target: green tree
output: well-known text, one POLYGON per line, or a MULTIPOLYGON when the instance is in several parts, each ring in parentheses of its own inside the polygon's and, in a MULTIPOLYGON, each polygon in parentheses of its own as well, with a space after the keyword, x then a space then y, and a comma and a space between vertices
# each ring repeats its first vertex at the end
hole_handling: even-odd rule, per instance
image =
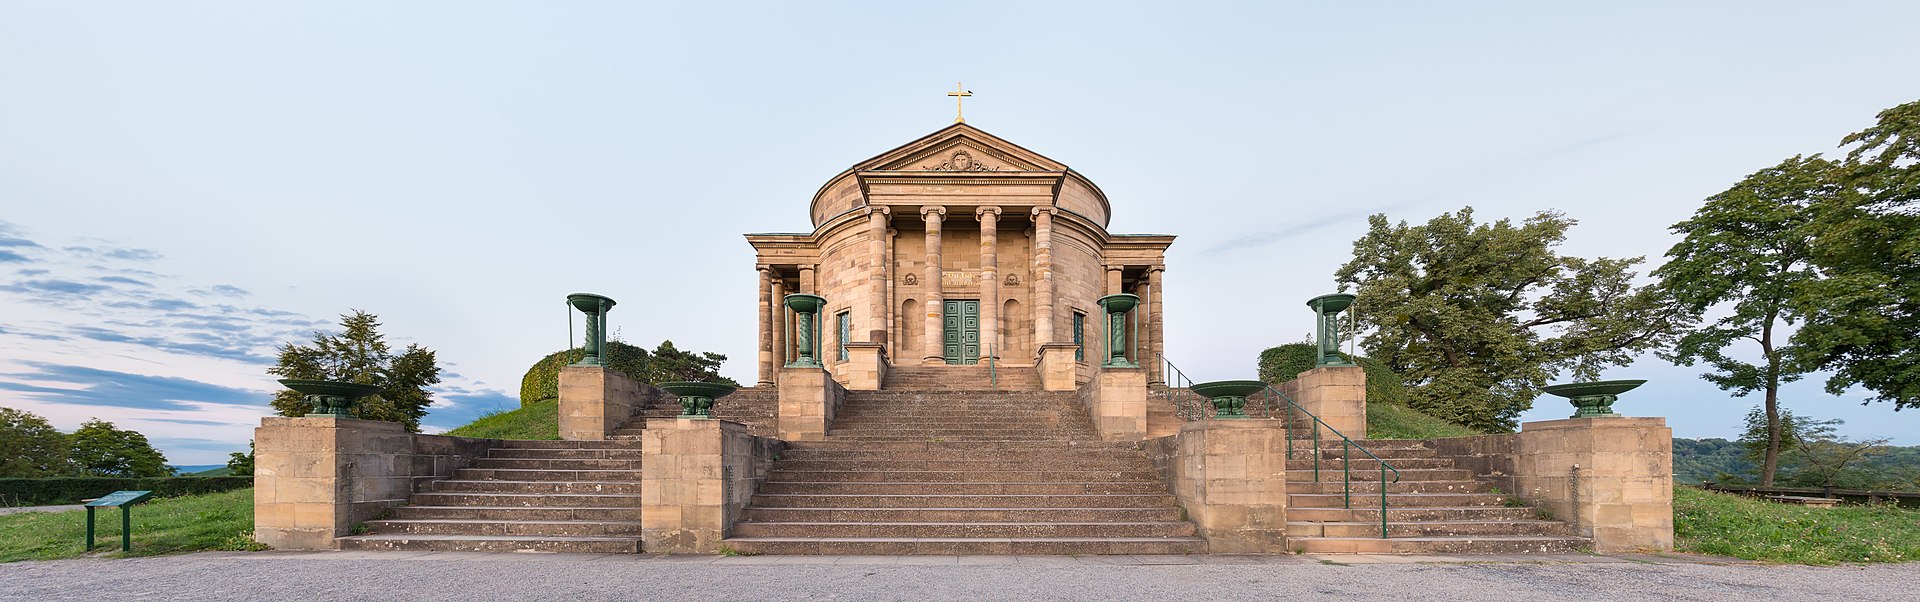
POLYGON ((72 468, 68 461, 69 443, 67 435, 61 433, 42 417, 26 411, 0 407, 0 478, 34 478, 62 476, 72 473, 72 468))
MULTIPOLYGON (((383 391, 358 401, 353 411, 356 418, 398 422, 414 433, 419 431, 419 423, 432 401, 430 386, 441 382, 434 352, 412 343, 398 356, 392 353, 379 330, 377 316, 358 310, 342 316, 340 334, 316 332, 311 345, 286 344, 281 347, 277 365, 266 371, 281 378, 342 381, 379 386, 383 391)), ((312 409, 301 395, 288 389, 276 394, 272 405, 282 416, 302 416, 312 409)))
POLYGON ((1517 224, 1505 219, 1489 224, 1476 224, 1471 207, 1433 218, 1424 225, 1391 224, 1385 215, 1371 216, 1369 232, 1354 244, 1354 258, 1335 273, 1342 290, 1354 286, 1359 299, 1354 309, 1362 329, 1372 331, 1363 344, 1369 357, 1383 361, 1407 382, 1410 406, 1443 419, 1483 430, 1511 430, 1549 379, 1564 371, 1580 379, 1596 378, 1602 367, 1630 363, 1633 353, 1667 345, 1689 317, 1670 305, 1663 290, 1632 285, 1639 258, 1618 259, 1566 257, 1554 251, 1575 221, 1548 210, 1517 224))
POLYGON ((1877 124, 1842 139, 1842 146, 1855 145, 1834 173, 1836 193, 1816 205, 1811 227, 1813 259, 1827 277, 1807 284, 1795 299, 1796 309, 1807 317, 1792 339, 1810 365, 1833 371, 1825 387, 1836 396, 1856 385, 1872 393, 1868 401, 1892 402, 1896 410, 1920 406, 1920 100, 1880 112, 1877 124))
MULTIPOLYGON (((663 341, 653 352, 618 340, 609 340, 602 361, 607 368, 640 382, 693 381, 722 382, 735 385, 739 383, 718 374, 718 369, 727 358, 724 354, 678 350, 671 341, 663 341)), ((584 348, 575 348, 552 353, 538 361, 524 374, 520 392, 521 401, 523 405, 558 398, 558 377, 560 369, 584 357, 584 348)))
POLYGON ((1800 316, 1791 304, 1796 293, 1819 278, 1811 260, 1810 207, 1833 191, 1826 183, 1833 164, 1817 157, 1796 157, 1753 174, 1731 188, 1707 199, 1691 218, 1670 228, 1685 237, 1665 254, 1669 261, 1653 272, 1682 308, 1697 315, 1714 309, 1725 316, 1686 331, 1671 350, 1661 356, 1686 367, 1705 362, 1712 369, 1700 377, 1739 397, 1761 391, 1767 428, 1759 478, 1760 486, 1773 486, 1782 449, 1779 392, 1782 384, 1797 380, 1809 370, 1802 362, 1793 361, 1800 351, 1789 343, 1784 329, 1800 316), (1730 347, 1750 341, 1760 353, 1760 363, 1750 363, 1727 354, 1730 347))
POLYGON ((94 418, 87 421, 70 436, 71 446, 69 454, 76 468, 85 475, 116 477, 148 477, 171 476, 173 471, 163 454, 152 447, 144 435, 135 431, 117 428, 111 423, 94 418))
POLYGON ((250 440, 248 452, 231 452, 227 466, 232 476, 252 476, 254 471, 254 441, 250 440))

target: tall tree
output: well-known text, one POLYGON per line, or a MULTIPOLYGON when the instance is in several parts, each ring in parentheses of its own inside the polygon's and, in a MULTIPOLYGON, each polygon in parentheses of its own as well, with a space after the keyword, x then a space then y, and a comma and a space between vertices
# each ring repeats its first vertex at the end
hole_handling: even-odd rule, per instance
POLYGON ((1825 385, 1828 391, 1837 395, 1852 387, 1862 387, 1873 394, 1868 401, 1892 402, 1896 410, 1920 405, 1920 100, 1880 112, 1876 125, 1843 138, 1842 145, 1855 145, 1835 172, 1836 193, 1815 207, 1812 248, 1814 261, 1827 277, 1808 284, 1796 298, 1796 306, 1807 318, 1793 338, 1811 364, 1834 372, 1825 385))
POLYGON ((1791 304, 1796 293, 1819 276, 1811 261, 1810 207, 1833 192, 1827 182, 1833 165, 1817 156, 1793 158, 1751 175, 1728 190, 1708 198, 1693 217, 1670 228, 1685 237, 1665 253, 1669 261, 1653 272, 1684 310, 1697 314, 1712 310, 1726 315, 1684 333, 1674 348, 1660 355, 1683 366, 1705 363, 1713 369, 1701 377, 1738 397, 1762 392, 1766 435, 1759 478, 1761 486, 1773 486, 1782 450, 1782 428, 1779 393, 1782 384, 1797 380, 1809 370, 1802 362, 1793 361, 1799 350, 1788 342, 1785 329, 1800 316, 1791 304), (1749 363, 1726 353, 1735 345, 1750 341, 1760 353, 1760 363, 1749 363))
POLYGON ((164 455, 152 446, 144 435, 135 431, 120 429, 108 422, 95 418, 87 421, 70 436, 71 444, 70 458, 81 473, 93 476, 128 477, 146 477, 169 476, 174 474, 164 455))
POLYGON ((1369 233, 1354 243, 1354 258, 1335 273, 1341 288, 1356 287, 1359 298, 1354 310, 1361 328, 1373 330, 1364 343, 1369 356, 1384 362, 1406 380, 1410 405, 1456 423, 1484 429, 1510 430, 1550 378, 1565 371, 1583 379, 1596 378, 1601 367, 1630 363, 1633 353, 1666 345, 1689 317, 1670 305, 1662 291, 1632 285, 1639 258, 1620 259, 1567 257, 1554 252, 1575 222, 1556 212, 1542 212, 1518 224, 1505 219, 1489 224, 1476 224, 1471 207, 1433 218, 1424 225, 1391 224, 1384 215, 1371 216, 1369 233))
POLYGON ((70 445, 67 435, 59 432, 44 418, 33 413, 0 406, 0 478, 36 478, 68 475, 73 471, 68 459, 70 445))
MULTIPOLYGON (((342 381, 379 386, 382 392, 359 401, 353 411, 357 418, 403 423, 410 431, 418 432, 420 420, 433 400, 429 387, 441 381, 434 352, 412 343, 400 355, 394 356, 380 331, 377 316, 358 310, 342 316, 340 334, 316 332, 311 345, 286 344, 281 347, 278 364, 266 371, 281 378, 342 381)), ((283 416, 300 416, 312 411, 310 406, 299 393, 283 390, 276 394, 272 406, 283 416)))

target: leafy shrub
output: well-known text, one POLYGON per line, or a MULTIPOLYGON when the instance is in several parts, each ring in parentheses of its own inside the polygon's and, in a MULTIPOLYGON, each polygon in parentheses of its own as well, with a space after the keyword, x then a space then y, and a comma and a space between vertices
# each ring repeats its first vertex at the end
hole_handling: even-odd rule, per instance
POLYGON ((0 478, 0 496, 7 504, 38 505, 75 504, 84 499, 96 498, 120 490, 152 490, 157 497, 167 497, 221 492, 250 487, 254 484, 251 476, 228 476, 224 477, 155 477, 133 478, 107 477, 0 478))
MULTIPOLYGON (((1295 380, 1300 373, 1314 368, 1318 347, 1309 343, 1291 343, 1265 350, 1259 357, 1258 373, 1261 380, 1278 385, 1295 380)), ((1384 364, 1373 359, 1340 353, 1362 367, 1367 376, 1367 400, 1370 405, 1382 403, 1404 405, 1407 398, 1407 391, 1400 377, 1384 364)))
MULTIPOLYGON (((602 360, 604 366, 639 382, 654 383, 678 380, 720 382, 737 385, 735 381, 719 375, 717 370, 727 357, 721 354, 678 350, 670 341, 663 341, 653 352, 615 340, 609 340, 602 360)), ((534 364, 523 377, 520 393, 522 405, 558 398, 558 377, 562 368, 584 358, 584 348, 575 348, 550 354, 534 364)))

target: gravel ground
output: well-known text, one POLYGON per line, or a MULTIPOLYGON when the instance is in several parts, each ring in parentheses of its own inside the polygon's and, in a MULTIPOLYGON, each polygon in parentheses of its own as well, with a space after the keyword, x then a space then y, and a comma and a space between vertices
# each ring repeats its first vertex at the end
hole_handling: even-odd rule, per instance
POLYGON ((751 557, 360 552, 268 553, 210 553, 139 559, 90 559, 0 564, 0 600, 458 600, 949 600, 1585 600, 1915 600, 1920 564, 1814 567, 1730 563, 1711 558, 1562 556, 1556 557, 1191 556, 1157 557, 751 557))
POLYGON ((84 510, 84 505, 53 505, 51 506, 32 506, 0 507, 0 515, 30 512, 56 512, 72 510, 84 510))

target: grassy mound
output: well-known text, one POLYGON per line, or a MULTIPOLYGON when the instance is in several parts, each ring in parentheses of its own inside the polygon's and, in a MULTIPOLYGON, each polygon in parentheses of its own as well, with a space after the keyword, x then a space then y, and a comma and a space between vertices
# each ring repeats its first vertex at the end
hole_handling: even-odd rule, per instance
POLYGON ((530 403, 514 410, 496 412, 484 415, 467 425, 450 430, 445 434, 465 437, 526 440, 558 440, 557 419, 558 400, 548 400, 530 403))
POLYGON ((1369 403, 1367 407, 1367 434, 1369 439, 1427 439, 1472 436, 1486 434, 1472 428, 1452 423, 1423 413, 1400 404, 1384 403, 1369 403))
MULTIPOLYGON (((248 488, 218 493, 156 499, 133 507, 132 551, 124 555, 143 556, 210 550, 257 550, 265 548, 252 540, 254 489, 248 488)), ((76 510, 59 512, 32 512, 0 516, 0 562, 61 559, 82 556, 85 537, 85 511, 76 510)), ((119 556, 120 520, 116 509, 104 508, 98 513, 95 554, 119 556)))
POLYGON ((1824 509, 1774 503, 1731 494, 1709 492, 1686 487, 1674 488, 1676 547, 1682 551, 1737 557, 1742 559, 1820 565, 1848 562, 1900 562, 1920 560, 1920 511, 1889 506, 1842 506, 1824 509))

